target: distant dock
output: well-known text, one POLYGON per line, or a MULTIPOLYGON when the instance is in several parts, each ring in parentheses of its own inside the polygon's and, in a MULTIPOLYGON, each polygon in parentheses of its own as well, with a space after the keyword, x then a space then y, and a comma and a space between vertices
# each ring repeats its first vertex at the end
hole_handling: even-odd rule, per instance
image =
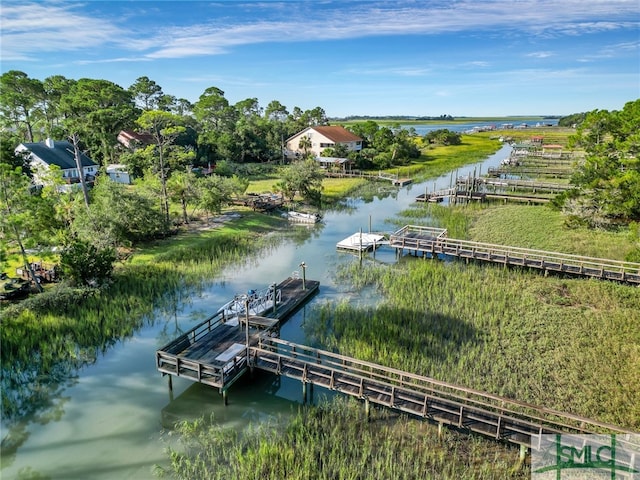
POLYGON ((428 256, 433 258, 442 255, 464 259, 521 267, 533 268, 548 272, 616 281, 631 284, 640 285, 640 263, 621 261, 554 252, 456 239, 448 237, 446 229, 412 225, 407 225, 390 235, 390 245, 401 257, 405 250, 416 255, 428 256))

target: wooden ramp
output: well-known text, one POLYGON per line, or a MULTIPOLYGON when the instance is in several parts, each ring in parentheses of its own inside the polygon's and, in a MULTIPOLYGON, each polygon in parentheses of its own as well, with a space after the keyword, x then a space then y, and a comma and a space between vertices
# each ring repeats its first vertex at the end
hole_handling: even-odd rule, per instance
POLYGON ((435 257, 439 255, 444 255, 507 265, 534 268, 548 272, 552 272, 617 281, 633 284, 640 285, 640 263, 620 261, 508 246, 499 245, 448 238, 441 229, 436 229, 429 227, 407 225, 390 236, 389 245, 401 253, 405 250, 427 256, 435 257))
POLYGON ((255 347, 251 348, 251 364, 257 368, 276 374, 296 379, 304 383, 319 386, 416 416, 520 445, 530 446, 533 438, 552 433, 592 433, 599 432, 634 433, 630 430, 578 416, 557 411, 462 387, 345 356, 270 337, 262 336, 255 347))
POLYGON ((459 190, 452 188, 418 195, 415 200, 418 202, 442 202, 445 198, 451 203, 455 204, 463 202, 478 201, 482 202, 490 200, 515 201, 529 203, 547 203, 552 199, 548 196, 530 195, 508 192, 499 193, 483 191, 459 190))

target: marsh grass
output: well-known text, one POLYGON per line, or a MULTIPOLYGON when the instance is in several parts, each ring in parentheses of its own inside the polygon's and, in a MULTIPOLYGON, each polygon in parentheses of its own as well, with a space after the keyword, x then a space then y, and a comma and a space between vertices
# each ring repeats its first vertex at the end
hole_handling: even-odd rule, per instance
POLYGON ((392 168, 387 170, 390 173, 396 174, 400 177, 409 177, 417 181, 429 178, 434 178, 468 164, 478 162, 497 151, 502 146, 498 140, 486 136, 470 135, 462 135, 462 144, 451 146, 428 146, 422 148, 422 154, 419 159, 412 160, 409 165, 392 168))
MULTIPOLYGON (((375 284, 385 301, 378 310, 360 309, 348 304, 325 306, 306 325, 307 333, 316 344, 349 355, 481 390, 633 428, 640 428, 640 327, 640 288, 611 282, 551 276, 546 278, 537 271, 478 263, 447 262, 404 257, 399 269, 353 266, 340 273, 341 280, 351 282, 356 289, 375 284)), ((402 213, 396 224, 413 223, 448 228, 450 237, 616 259, 621 259, 634 243, 626 232, 586 231, 565 228, 559 213, 543 207, 507 206, 481 206, 447 207, 423 203, 402 213)))
POLYGON ((341 274, 343 279, 350 279, 355 289, 374 283, 386 301, 376 308, 343 303, 321 305, 305 322, 305 333, 312 344, 350 356, 468 387, 633 428, 640 428, 640 383, 640 301, 640 290, 634 287, 593 280, 546 278, 535 272, 484 265, 406 258, 400 268, 350 265, 341 274))
POLYGON ((366 180, 355 178, 324 178, 322 184, 323 188, 322 193, 322 203, 334 204, 354 192, 361 188, 369 182, 366 180))
POLYGON ((71 288, 62 284, 49 291, 3 309, 0 313, 1 331, 0 344, 2 364, 2 412, 5 419, 17 418, 42 404, 34 397, 62 379, 56 372, 72 372, 96 359, 99 354, 119 340, 130 336, 145 324, 154 322, 153 312, 157 310, 173 312, 177 305, 202 289, 205 283, 216 276, 223 268, 233 263, 241 264, 251 258, 251 254, 270 247, 277 242, 277 235, 263 235, 277 226, 285 223, 280 219, 258 214, 247 214, 216 229, 156 242, 144 249, 134 252, 128 260, 117 266, 112 283, 104 289, 71 288))
POLYGON ((437 427, 383 410, 374 409, 369 422, 365 417, 362 405, 358 401, 338 398, 334 402, 302 408, 292 417, 253 427, 242 433, 203 420, 180 425, 181 446, 168 449, 172 466, 164 469, 157 467, 156 475, 182 479, 286 479, 291 480, 338 479, 371 480, 388 479, 481 479, 528 478, 528 468, 513 472, 517 454, 514 450, 497 447, 495 443, 478 437, 445 430, 440 437, 437 433, 437 427))
POLYGON ((399 227, 412 222, 416 224, 447 228, 449 237, 482 242, 572 254, 623 261, 636 247, 635 239, 627 227, 615 231, 590 229, 583 227, 568 227, 561 212, 542 205, 523 206, 525 205, 473 204, 462 206, 444 206, 436 204, 417 203, 400 213, 393 223, 399 227))

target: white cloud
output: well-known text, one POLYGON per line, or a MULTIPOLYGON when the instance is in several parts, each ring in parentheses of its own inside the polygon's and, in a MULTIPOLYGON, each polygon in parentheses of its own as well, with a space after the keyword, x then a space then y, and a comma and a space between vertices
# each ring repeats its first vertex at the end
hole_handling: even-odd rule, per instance
POLYGON ((483 68, 486 68, 490 66, 491 65, 489 62, 485 61, 472 61, 467 63, 468 66, 483 68))
POLYGON ((550 57, 554 55, 552 52, 545 51, 542 51, 538 52, 532 52, 528 54, 526 54, 526 57, 542 59, 550 57))
POLYGON ((144 57, 120 57, 118 58, 114 58, 94 60, 78 60, 71 63, 78 65, 83 65, 100 64, 129 62, 133 63, 142 62, 147 62, 152 61, 148 58, 144 57))
POLYGON ((417 77, 429 75, 432 71, 430 68, 422 68, 410 66, 394 67, 373 67, 361 66, 363 67, 353 68, 343 73, 352 74, 374 76, 390 76, 413 77, 417 77))
MULTIPOLYGON (((74 51, 108 46, 122 48, 111 57, 124 59, 127 50, 137 57, 143 54, 152 59, 225 54, 236 46, 269 42, 296 42, 358 38, 372 36, 505 31, 518 35, 561 36, 637 27, 638 11, 637 0, 518 0, 490 0, 479 2, 475 0, 443 1, 428 2, 302 2, 233 4, 247 13, 240 16, 222 18, 220 12, 227 4, 209 4, 211 17, 206 19, 206 9, 199 24, 181 27, 169 26, 175 19, 167 18, 166 25, 141 25, 134 10, 141 7, 134 1, 126 16, 116 17, 110 8, 102 8, 102 19, 84 12, 87 4, 47 3, 18 4, 4 1, 1 9, 2 33, 2 56, 6 59, 23 60, 44 52, 74 51)), ((171 8, 189 4, 171 2, 171 8)), ((161 11, 163 3, 159 2, 154 7, 161 11)), ((110 4, 90 2, 91 6, 110 4)))
POLYGON ((441 33, 501 29, 543 36, 573 35, 633 27, 634 23, 628 19, 638 16, 636 1, 616 0, 606 2, 577 0, 520 0, 515 9, 512 0, 498 0, 487 2, 463 1, 423 4, 409 2, 377 3, 343 2, 330 9, 317 8, 311 13, 304 9, 297 10, 292 3, 290 9, 281 13, 287 20, 273 20, 251 21, 235 25, 208 25, 204 23, 190 28, 171 30, 164 43, 160 38, 159 47, 149 55, 154 58, 172 58, 181 56, 225 53, 232 46, 269 42, 295 42, 315 40, 334 40, 384 35, 434 34, 441 33))
POLYGON ((43 4, 35 3, 19 5, 3 2, 0 11, 0 21, 2 25, 2 54, 3 60, 27 60, 44 52, 65 51, 70 51, 100 47, 124 36, 124 32, 119 28, 108 21, 75 12, 73 5, 66 5, 61 3, 43 4))

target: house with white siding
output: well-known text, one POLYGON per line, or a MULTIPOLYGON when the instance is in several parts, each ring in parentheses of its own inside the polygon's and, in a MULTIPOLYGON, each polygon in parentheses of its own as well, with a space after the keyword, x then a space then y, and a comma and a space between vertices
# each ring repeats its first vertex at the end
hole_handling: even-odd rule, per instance
POLYGON ((316 126, 307 128, 287 139, 285 155, 290 159, 302 156, 305 148, 301 148, 300 141, 306 136, 309 140, 310 145, 309 152, 315 157, 320 157, 323 151, 327 148, 334 148, 338 145, 345 145, 348 151, 361 151, 363 140, 359 137, 348 130, 341 126, 316 126))
MULTIPOLYGON (((43 185, 45 181, 43 177, 45 173, 54 165, 60 168, 63 180, 69 187, 62 190, 70 188, 72 184, 80 183, 80 174, 75 157, 73 144, 67 141, 57 141, 47 138, 44 142, 32 143, 22 143, 16 147, 15 154, 27 155, 33 174, 34 185, 43 185)), ((90 183, 94 181, 100 167, 85 154, 80 153, 81 165, 85 180, 90 183)))

